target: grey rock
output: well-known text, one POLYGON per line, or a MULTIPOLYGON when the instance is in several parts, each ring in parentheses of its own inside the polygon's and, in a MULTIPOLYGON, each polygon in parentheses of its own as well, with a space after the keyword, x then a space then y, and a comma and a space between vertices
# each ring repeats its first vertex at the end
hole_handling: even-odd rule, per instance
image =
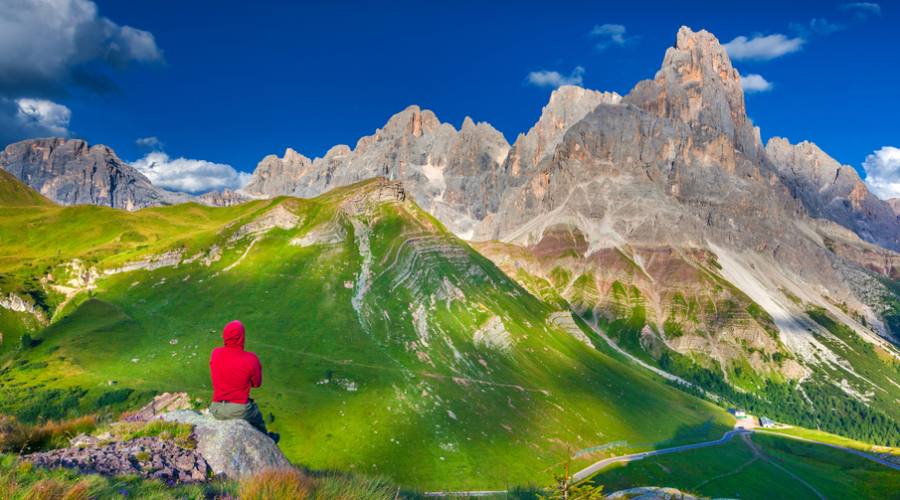
POLYGON ((797 197, 801 200, 811 216, 829 219, 853 231, 863 239, 894 250, 900 250, 900 221, 894 208, 898 204, 881 200, 870 192, 854 168, 839 163, 829 156, 816 145, 806 141, 793 145, 783 138, 771 138, 766 145, 766 153, 797 197))
POLYGON ((194 436, 197 442, 197 451, 202 455, 215 474, 224 475, 230 478, 238 478, 258 472, 266 468, 282 468, 291 467, 290 463, 271 438, 262 433, 243 420, 234 420, 220 421, 211 416, 188 410, 180 410, 160 415, 163 420, 190 424, 194 426, 194 436))
POLYGON ((900 198, 891 198, 887 200, 885 200, 891 207, 896 215, 900 216, 900 198))
POLYGON ((254 198, 242 192, 234 191, 227 189, 220 191, 212 191, 196 197, 195 201, 204 205, 211 206, 227 207, 241 204, 254 199, 254 198))
POLYGON ((664 487, 637 487, 615 492, 605 497, 610 500, 699 500, 696 496, 686 493, 674 488, 664 487))
POLYGON ((81 473, 92 473, 113 476, 133 474, 146 478, 158 479, 167 483, 189 483, 207 480, 209 467, 203 456, 196 450, 191 450, 179 447, 173 442, 151 437, 142 437, 127 441, 104 442, 97 439, 85 438, 75 439, 71 447, 27 455, 25 459, 38 466, 50 468, 63 467, 76 469, 81 473))
POLYGON ((284 156, 280 158, 275 155, 266 156, 257 166, 250 181, 241 191, 251 196, 274 196, 291 194, 299 187, 302 180, 305 176, 311 173, 312 167, 312 161, 289 147, 285 152, 284 156))
POLYGON ((113 150, 103 145, 89 146, 85 141, 74 139, 48 138, 21 141, 7 146, 0 155, 0 166, 43 195, 58 203, 67 205, 88 204, 100 205, 129 210, 135 210, 150 206, 175 204, 190 200, 189 196, 172 192, 153 186, 145 176, 118 158, 113 150))

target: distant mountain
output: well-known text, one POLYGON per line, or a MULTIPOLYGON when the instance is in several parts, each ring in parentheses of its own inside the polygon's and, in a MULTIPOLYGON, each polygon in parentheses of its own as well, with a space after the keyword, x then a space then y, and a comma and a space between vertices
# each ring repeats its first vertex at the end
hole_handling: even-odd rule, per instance
POLYGON ((829 219, 853 231, 866 240, 894 250, 900 250, 900 222, 890 202, 881 200, 870 192, 854 168, 838 163, 813 143, 804 141, 794 146, 782 138, 771 138, 766 145, 766 151, 769 158, 804 205, 811 216, 829 219))
POLYGON ((85 204, 101 205, 130 210, 135 210, 149 206, 174 204, 190 200, 189 196, 171 192, 154 186, 144 175, 118 158, 113 150, 103 145, 89 146, 84 140, 55 138, 25 140, 9 145, 0 154, 0 167, 20 179, 26 184, 53 201, 64 205, 85 204))
POLYGON ((310 159, 289 148, 281 158, 270 154, 261 161, 243 191, 254 196, 291 195, 305 197, 315 196, 335 187, 339 187, 377 176, 404 182, 413 198, 458 234, 471 234, 475 224, 497 206, 499 193, 496 187, 501 164, 505 160, 509 147, 502 134, 489 125, 466 118, 459 130, 439 120, 433 112, 412 105, 389 119, 386 124, 371 135, 361 138, 353 149, 345 145, 333 146, 323 158, 310 159))

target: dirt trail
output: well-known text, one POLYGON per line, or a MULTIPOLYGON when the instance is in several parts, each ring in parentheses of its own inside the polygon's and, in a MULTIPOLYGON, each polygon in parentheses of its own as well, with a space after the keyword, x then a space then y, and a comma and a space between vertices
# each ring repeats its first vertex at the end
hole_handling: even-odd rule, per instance
POLYGON ((741 436, 746 445, 748 446, 755 456, 780 470, 805 486, 815 494, 819 499, 824 500, 826 497, 809 483, 786 468, 779 464, 774 460, 769 457, 753 442, 750 433, 741 436))

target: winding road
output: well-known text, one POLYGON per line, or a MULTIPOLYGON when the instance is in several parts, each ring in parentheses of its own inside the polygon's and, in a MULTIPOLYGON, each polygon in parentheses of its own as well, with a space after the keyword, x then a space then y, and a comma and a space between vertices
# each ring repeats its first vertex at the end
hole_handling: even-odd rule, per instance
POLYGON ((636 453, 603 459, 573 474, 570 482, 577 483, 589 477, 610 465, 617 463, 626 463, 643 459, 648 457, 681 452, 696 449, 719 445, 727 442, 736 435, 741 434, 748 434, 752 431, 737 429, 725 433, 721 438, 717 440, 691 444, 662 449, 636 453))

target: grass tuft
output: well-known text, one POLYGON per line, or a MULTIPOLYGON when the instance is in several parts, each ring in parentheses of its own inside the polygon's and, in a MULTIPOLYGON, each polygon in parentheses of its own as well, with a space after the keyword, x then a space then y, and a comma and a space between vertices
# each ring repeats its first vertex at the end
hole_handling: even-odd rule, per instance
POLYGON ((292 499, 301 500, 313 497, 315 489, 315 480, 296 469, 287 468, 283 469, 271 469, 262 471, 241 481, 239 492, 239 497, 243 500, 269 500, 292 499))
POLYGON ((31 452, 52 449, 66 446, 71 438, 79 434, 90 432, 96 428, 97 419, 96 415, 88 415, 66 420, 54 421, 33 425, 24 424, 11 417, 0 417, 0 452, 31 452))

